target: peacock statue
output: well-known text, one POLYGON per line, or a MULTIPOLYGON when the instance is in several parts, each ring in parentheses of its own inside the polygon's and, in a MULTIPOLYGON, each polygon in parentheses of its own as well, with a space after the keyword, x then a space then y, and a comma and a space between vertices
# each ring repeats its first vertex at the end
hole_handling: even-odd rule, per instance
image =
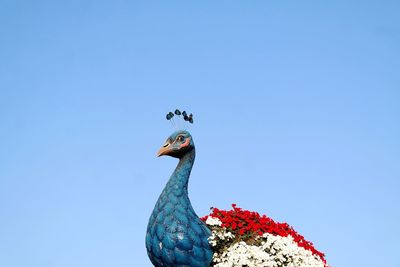
MULTIPOLYGON (((146 247, 148 255, 153 265, 157 267, 205 267, 209 266, 224 267, 232 266, 263 267, 328 267, 324 254, 315 249, 312 243, 307 241, 291 227, 286 223, 277 223, 265 215, 260 216, 257 212, 252 212, 239 208, 233 203, 232 210, 226 211, 213 208, 210 215, 200 218, 196 215, 188 196, 188 182, 195 158, 195 147, 193 138, 187 130, 177 130, 168 137, 165 143, 158 152, 157 156, 167 155, 179 159, 179 163, 172 174, 157 201, 150 217, 146 234, 146 247)), ((176 115, 193 124, 193 114, 188 115, 185 111, 181 112, 177 109, 174 113, 169 112, 166 117, 169 121, 176 115)))
MULTIPOLYGON (((159 267, 189 266, 202 267, 210 265, 212 257, 212 250, 208 241, 211 234, 210 230, 206 225, 196 214, 192 206, 188 196, 188 184, 189 178, 195 159, 195 148, 193 139, 189 132, 185 130, 180 130, 173 133, 158 152, 158 156, 168 155, 179 159, 179 163, 170 178, 162 192, 156 204, 149 220, 146 237, 146 246, 149 257, 154 266, 159 267)), ((187 116, 185 111, 183 118, 193 122, 192 116, 187 116)))

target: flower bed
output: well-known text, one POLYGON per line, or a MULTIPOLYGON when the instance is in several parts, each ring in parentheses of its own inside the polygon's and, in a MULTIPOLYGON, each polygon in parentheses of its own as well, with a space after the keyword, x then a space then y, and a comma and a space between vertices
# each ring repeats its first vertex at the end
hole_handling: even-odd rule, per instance
POLYGON ((324 254, 315 249, 312 243, 307 241, 290 226, 286 223, 278 223, 264 215, 260 216, 257 212, 252 212, 238 208, 234 203, 231 210, 226 211, 213 208, 211 214, 202 218, 211 230, 212 234, 209 241, 214 251, 213 262, 213 266, 223 267, 234 266, 296 267, 328 267, 324 254))

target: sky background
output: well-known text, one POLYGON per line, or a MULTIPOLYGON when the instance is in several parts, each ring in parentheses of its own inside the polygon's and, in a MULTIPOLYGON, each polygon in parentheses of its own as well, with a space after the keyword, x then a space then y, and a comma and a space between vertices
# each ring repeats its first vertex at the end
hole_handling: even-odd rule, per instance
POLYGON ((278 221, 286 221, 324 252, 331 266, 354 267, 399 266, 400 172, 400 1, 91 1, 34 1, 0 0, 0 267, 110 267, 151 266, 146 253, 144 240, 148 219, 160 193, 177 163, 173 158, 156 158, 155 153, 174 129, 165 119, 166 112, 179 108, 194 112, 195 124, 190 129, 197 147, 197 156, 189 186, 192 205, 199 216, 207 215, 211 206, 226 209, 232 204, 268 215, 278 221))

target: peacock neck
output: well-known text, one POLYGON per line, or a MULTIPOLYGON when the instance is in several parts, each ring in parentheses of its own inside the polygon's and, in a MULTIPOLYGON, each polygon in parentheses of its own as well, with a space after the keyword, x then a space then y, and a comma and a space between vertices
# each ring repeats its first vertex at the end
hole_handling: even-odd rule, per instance
POLYGON ((176 193, 174 194, 178 193, 178 195, 186 195, 187 197, 188 191, 188 183, 190 174, 194 163, 195 157, 195 149, 193 148, 182 156, 180 159, 178 164, 170 178, 167 184, 166 189, 171 189, 176 193))

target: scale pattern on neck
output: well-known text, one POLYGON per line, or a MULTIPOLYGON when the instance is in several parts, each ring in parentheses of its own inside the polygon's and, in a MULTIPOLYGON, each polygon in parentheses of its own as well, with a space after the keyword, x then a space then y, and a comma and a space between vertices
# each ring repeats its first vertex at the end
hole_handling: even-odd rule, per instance
POLYGON ((161 194, 156 204, 149 221, 146 236, 146 246, 149 257, 154 266, 159 267, 175 267, 180 266, 205 267, 210 265, 212 257, 212 250, 208 242, 208 238, 211 232, 195 213, 189 200, 187 187, 191 169, 193 165, 195 152, 193 148, 193 153, 188 153, 182 158, 161 194))

